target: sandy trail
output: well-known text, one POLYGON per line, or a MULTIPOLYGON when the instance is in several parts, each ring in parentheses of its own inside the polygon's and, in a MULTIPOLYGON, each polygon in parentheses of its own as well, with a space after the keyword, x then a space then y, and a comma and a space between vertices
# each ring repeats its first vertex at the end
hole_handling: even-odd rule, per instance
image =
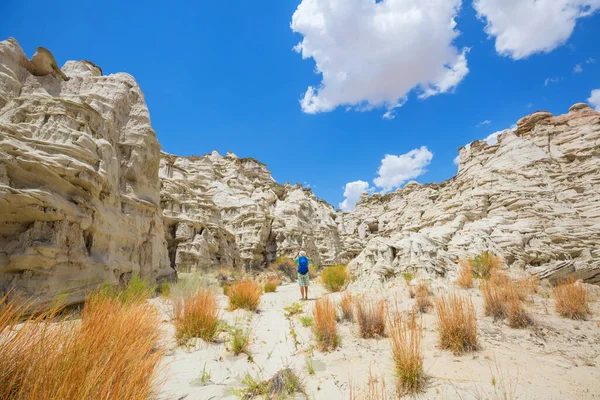
MULTIPOLYGON (((207 344, 200 340, 181 348, 170 342, 170 353, 165 359, 167 379, 160 399, 235 399, 230 390, 242 387, 242 380, 247 373, 260 380, 268 379, 285 366, 290 366, 303 380, 308 398, 333 400, 350 398, 350 385, 356 391, 364 388, 370 375, 384 378, 392 400, 394 385, 393 367, 388 339, 363 339, 358 337, 356 324, 349 323, 337 324, 342 340, 341 347, 329 353, 316 351, 310 328, 303 327, 298 317, 310 314, 316 297, 327 295, 338 301, 341 294, 329 294, 318 284, 311 284, 309 302, 299 302, 300 293, 296 284, 279 286, 276 293, 263 294, 258 313, 222 311, 222 319, 231 325, 235 321, 252 327, 254 333, 250 351, 252 359, 245 355, 233 356, 226 348, 227 333, 222 333, 217 343, 207 344), (288 318, 284 309, 294 303, 302 304, 304 312, 288 318), (307 363, 313 364, 314 376, 308 373, 307 363)), ((502 398, 503 390, 520 399, 600 399, 600 308, 597 300, 591 304, 594 315, 589 321, 572 321, 561 318, 553 311, 553 300, 537 295, 527 307, 537 323, 536 329, 514 329, 483 315, 482 299, 478 289, 462 290, 440 284, 434 291, 436 295, 453 291, 470 295, 477 309, 481 349, 476 352, 459 356, 438 348, 435 315, 433 310, 423 316, 425 369, 430 377, 426 391, 421 398, 428 399, 487 399, 502 398)), ((387 299, 388 304, 397 304, 400 310, 411 310, 415 300, 408 298, 405 286, 398 285, 379 292, 368 292, 368 296, 387 299)), ((165 316, 165 337, 172 337, 175 329, 165 316)), ((218 295, 223 310, 227 307, 227 297, 218 295)))

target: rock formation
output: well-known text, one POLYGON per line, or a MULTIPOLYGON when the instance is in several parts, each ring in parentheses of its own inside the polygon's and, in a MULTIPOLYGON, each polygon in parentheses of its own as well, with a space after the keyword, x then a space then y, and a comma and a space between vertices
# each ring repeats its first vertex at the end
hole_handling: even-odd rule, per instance
POLYGON ((287 256, 305 248, 319 265, 350 261, 349 268, 364 284, 376 284, 408 270, 420 270, 431 275, 453 274, 459 259, 488 249, 502 257, 509 266, 555 280, 572 275, 600 284, 600 114, 584 104, 575 104, 566 115, 537 112, 520 120, 515 131, 504 130, 495 146, 479 140, 461 149, 458 175, 440 184, 409 183, 403 188, 385 195, 364 196, 352 213, 341 213, 302 186, 276 183, 264 164, 250 158, 239 158, 234 154, 181 157, 161 152, 141 90, 131 76, 121 73, 103 77, 101 69, 89 61, 68 61, 60 71, 52 54, 43 48, 30 61, 13 38, 0 43, 0 294, 35 296, 45 302, 60 293, 67 293, 69 302, 78 302, 101 282, 124 283, 135 273, 154 282, 170 277, 177 271, 201 271, 221 267, 262 269, 279 256, 287 256))
POLYGON ((169 276, 174 272, 169 264, 160 204, 158 171, 160 147, 150 123, 149 114, 140 88, 130 75, 121 73, 102 77, 100 69, 88 62, 67 62, 59 74, 32 74, 27 58, 15 39, 0 42, 0 291, 11 295, 34 296, 40 301, 48 300, 59 293, 68 294, 68 302, 81 301, 88 292, 102 282, 121 283, 138 273, 152 281, 169 276), (62 74, 70 75, 70 81, 63 80, 62 74))
POLYGON ((572 274, 591 283, 600 283, 600 114, 584 104, 575 104, 566 115, 554 116, 547 112, 537 112, 518 121, 516 131, 507 130, 500 134, 497 145, 489 145, 484 141, 477 141, 460 149, 460 164, 457 176, 440 184, 420 184, 413 181, 393 193, 363 198, 354 212, 344 215, 344 235, 371 236, 364 249, 348 267, 366 283, 378 282, 406 270, 424 269, 431 275, 443 275, 450 270, 455 270, 458 258, 471 256, 488 249, 501 256, 510 267, 523 269, 554 281, 572 274))
POLYGON ((257 268, 264 267, 279 256, 290 255, 301 248, 306 249, 318 263, 333 263, 342 251, 336 223, 337 215, 332 206, 316 198, 311 190, 297 185, 280 185, 275 182, 265 165, 251 158, 239 158, 231 152, 224 156, 215 152, 205 156, 179 157, 163 153, 160 166, 161 188, 161 202, 172 264, 180 271, 196 270, 224 266, 257 268))

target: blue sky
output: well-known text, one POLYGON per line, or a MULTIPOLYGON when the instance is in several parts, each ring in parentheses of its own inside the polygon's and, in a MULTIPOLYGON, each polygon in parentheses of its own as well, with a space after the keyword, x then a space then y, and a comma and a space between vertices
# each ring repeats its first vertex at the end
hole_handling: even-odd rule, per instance
POLYGON ((201 155, 217 149, 222 155, 231 150, 241 157, 253 157, 267 164, 278 182, 309 183, 316 194, 337 207, 344 199, 344 187, 348 182, 365 181, 371 191, 392 190, 414 175, 419 182, 440 182, 456 174, 457 168, 453 161, 460 146, 511 126, 521 117, 541 108, 556 114, 566 113, 570 105, 590 98, 592 90, 600 88, 600 21, 600 0, 483 0, 469 1, 449 0, 351 0, 281 0, 209 2, 147 1, 63 2, 53 7, 42 1, 10 0, 0 3, 0 38, 16 37, 29 57, 38 45, 51 49, 60 66, 69 59, 88 59, 99 65, 105 73, 128 72, 136 78, 144 92, 154 126, 164 151, 181 155, 201 155), (305 59, 293 48, 304 40, 305 59), (328 77, 323 81, 314 61, 328 77), (304 96, 310 86, 316 89, 310 96, 304 96), (387 153, 386 168, 379 169, 387 153))

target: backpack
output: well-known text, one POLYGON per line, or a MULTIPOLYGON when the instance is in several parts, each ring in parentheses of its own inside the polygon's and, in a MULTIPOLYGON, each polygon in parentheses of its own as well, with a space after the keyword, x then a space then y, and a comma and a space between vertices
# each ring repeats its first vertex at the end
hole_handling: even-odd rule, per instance
POLYGON ((309 272, 309 261, 307 257, 303 256, 300 256, 298 260, 298 273, 304 275, 309 272))

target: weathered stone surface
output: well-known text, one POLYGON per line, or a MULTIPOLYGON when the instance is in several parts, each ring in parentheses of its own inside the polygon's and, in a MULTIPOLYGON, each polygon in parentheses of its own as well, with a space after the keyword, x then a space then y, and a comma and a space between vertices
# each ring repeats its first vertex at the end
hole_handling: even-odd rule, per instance
POLYGON ((289 256, 301 249, 306 249, 317 263, 332 263, 341 252, 341 245, 335 220, 338 216, 330 205, 316 198, 310 189, 303 188, 299 185, 280 185, 275 182, 264 164, 249 158, 239 158, 231 152, 224 156, 214 152, 207 156, 180 157, 162 153, 160 173, 162 182, 161 199, 172 263, 181 271, 227 266, 259 268, 265 266, 279 256, 289 256))
POLYGON ((158 172, 160 147, 150 123, 149 114, 141 91, 131 75, 121 73, 102 77, 100 69, 87 62, 68 62, 62 70, 71 78, 66 82, 58 75, 35 76, 28 70, 25 55, 14 38, 0 42, 0 292, 8 291, 13 295, 36 296, 42 301, 50 299, 58 293, 68 293, 70 302, 81 301, 89 290, 105 280, 114 283, 126 281, 134 272, 151 280, 161 279, 175 272, 169 266, 161 211, 158 172))
POLYGON ((575 104, 566 115, 554 116, 547 112, 537 112, 518 121, 516 131, 506 130, 499 137, 498 145, 489 145, 484 141, 476 141, 460 150, 459 174, 441 184, 423 185, 413 182, 390 194, 363 198, 353 213, 344 214, 342 232, 348 237, 370 238, 361 254, 350 263, 350 268, 365 283, 375 283, 408 269, 424 270, 433 275, 442 275, 455 268, 459 257, 471 256, 483 250, 490 250, 501 256, 510 267, 523 269, 554 280, 573 275, 592 283, 600 283, 600 114, 584 104, 575 104))

